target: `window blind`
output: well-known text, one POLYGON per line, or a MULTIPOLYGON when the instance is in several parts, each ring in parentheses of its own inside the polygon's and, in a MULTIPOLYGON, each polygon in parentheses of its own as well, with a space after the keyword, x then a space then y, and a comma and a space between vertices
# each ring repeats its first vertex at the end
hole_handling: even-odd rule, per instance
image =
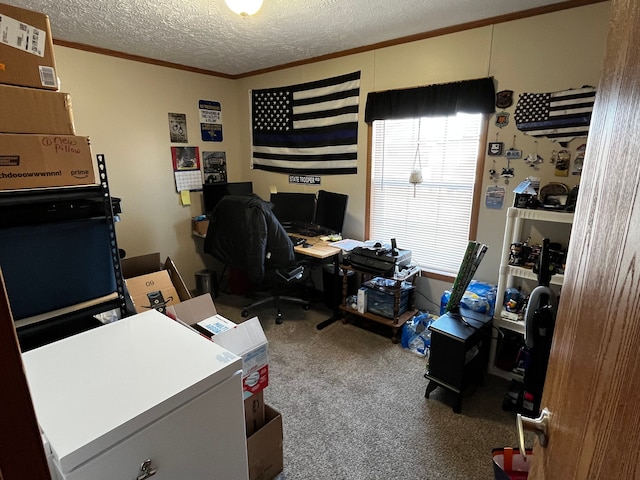
POLYGON ((399 248, 412 250, 412 261, 428 271, 446 275, 456 275, 468 243, 473 201, 473 191, 481 134, 482 114, 460 114, 446 117, 427 117, 393 120, 377 120, 373 122, 370 212, 370 227, 369 238, 388 242, 392 238, 396 239, 399 248), (411 171, 421 166, 423 182, 414 186, 409 181, 411 171))

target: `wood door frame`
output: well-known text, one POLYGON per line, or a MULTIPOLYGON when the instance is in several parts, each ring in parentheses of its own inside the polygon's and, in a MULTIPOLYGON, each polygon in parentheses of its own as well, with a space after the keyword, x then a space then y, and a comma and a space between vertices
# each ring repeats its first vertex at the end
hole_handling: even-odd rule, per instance
POLYGON ((23 367, 20 349, 6 291, 4 280, 0 270, 0 346, 0 377, 3 388, 0 404, 2 419, 2 428, 0 428, 0 479, 11 480, 37 479, 51 480, 42 440, 39 430, 31 397, 23 367))

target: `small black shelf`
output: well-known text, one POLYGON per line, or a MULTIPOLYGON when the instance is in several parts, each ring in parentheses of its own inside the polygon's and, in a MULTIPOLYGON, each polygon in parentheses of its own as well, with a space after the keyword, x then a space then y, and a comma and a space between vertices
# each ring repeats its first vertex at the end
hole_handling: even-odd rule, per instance
POLYGON ((463 314, 450 312, 443 315, 433 322, 429 328, 431 332, 431 342, 428 369, 425 375, 429 382, 425 392, 425 399, 439 386, 457 394, 453 411, 460 414, 463 394, 466 388, 474 383, 483 383, 485 370, 487 365, 492 328, 492 320, 490 316, 481 314, 465 309, 463 314))

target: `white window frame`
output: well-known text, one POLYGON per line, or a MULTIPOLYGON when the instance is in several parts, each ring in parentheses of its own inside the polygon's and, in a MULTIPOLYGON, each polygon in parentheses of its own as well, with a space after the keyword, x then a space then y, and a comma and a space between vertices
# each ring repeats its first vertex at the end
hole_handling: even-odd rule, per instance
POLYGON ((369 126, 369 155, 367 197, 367 238, 386 242, 395 237, 399 248, 412 249, 412 261, 421 267, 425 275, 448 281, 456 276, 469 240, 475 240, 480 202, 488 117, 483 114, 460 114, 447 117, 427 117, 398 120, 376 120, 369 126), (421 167, 423 182, 415 185, 409 182, 412 169, 421 167), (393 138, 400 141, 395 144, 393 138))

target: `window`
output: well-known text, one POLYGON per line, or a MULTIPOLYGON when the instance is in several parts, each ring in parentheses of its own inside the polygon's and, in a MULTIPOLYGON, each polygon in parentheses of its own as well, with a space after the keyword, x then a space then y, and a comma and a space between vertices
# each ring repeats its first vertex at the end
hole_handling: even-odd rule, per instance
POLYGON ((385 241, 395 238, 399 247, 412 250, 412 261, 428 272, 448 276, 456 276, 468 243, 476 233, 472 230, 477 169, 481 151, 485 123, 483 114, 459 114, 449 116, 372 121, 371 169, 369 207, 369 238, 385 241), (421 166, 423 182, 414 185, 409 182, 411 171, 421 166))

